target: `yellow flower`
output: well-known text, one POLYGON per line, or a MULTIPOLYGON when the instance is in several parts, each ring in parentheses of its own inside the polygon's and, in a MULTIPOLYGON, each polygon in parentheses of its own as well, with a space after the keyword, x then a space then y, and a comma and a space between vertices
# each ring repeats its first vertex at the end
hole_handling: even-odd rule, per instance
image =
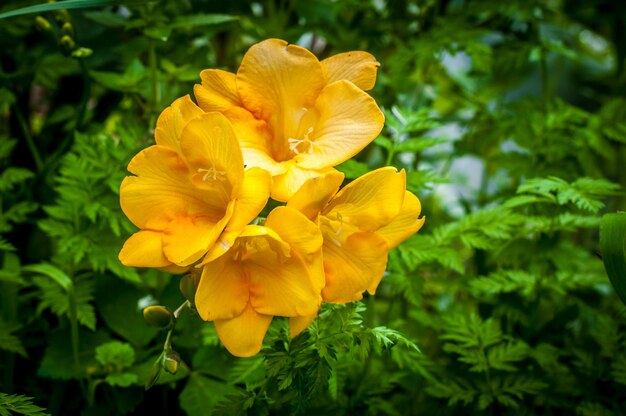
POLYGON ((246 165, 262 167, 273 175, 272 198, 286 202, 306 180, 335 171, 333 167, 354 156, 375 138, 383 127, 384 117, 373 99, 363 91, 373 88, 378 64, 372 55, 359 51, 338 54, 320 62, 309 50, 276 39, 270 39, 252 46, 245 55, 236 74, 211 69, 201 72, 202 85, 195 85, 194 92, 200 107, 206 111, 219 111, 232 122, 242 149, 246 165))
POLYGON ((224 345, 233 355, 242 357, 254 355, 260 351, 263 339, 273 316, 295 317, 316 314, 322 299, 320 293, 324 281, 321 254, 322 238, 318 227, 296 210, 286 207, 276 207, 269 215, 263 226, 249 225, 238 235, 229 249, 218 244, 208 253, 195 298, 196 307, 202 319, 214 322, 218 335, 224 345))
POLYGON ((177 100, 160 115, 155 132, 156 144, 138 153, 130 162, 128 170, 135 175, 126 177, 120 187, 120 205, 126 215, 140 230, 128 239, 121 250, 119 257, 123 264, 130 266, 168 268, 173 271, 191 265, 202 257, 215 242, 223 231, 241 230, 263 209, 269 196, 271 178, 267 172, 257 168, 244 170, 241 150, 230 124, 224 116, 218 113, 205 113, 192 102, 188 95, 177 100))
POLYGON ((338 191, 343 179, 343 174, 335 173, 309 180, 302 187, 288 202, 287 206, 298 210, 311 220, 319 225, 323 236, 323 260, 325 272, 325 286, 322 292, 324 301, 335 303, 344 303, 360 299, 365 289, 373 295, 384 273, 387 263, 388 251, 419 230, 423 225, 425 218, 418 218, 421 212, 421 206, 417 197, 406 189, 405 170, 398 172, 394 167, 384 167, 365 174, 338 191))

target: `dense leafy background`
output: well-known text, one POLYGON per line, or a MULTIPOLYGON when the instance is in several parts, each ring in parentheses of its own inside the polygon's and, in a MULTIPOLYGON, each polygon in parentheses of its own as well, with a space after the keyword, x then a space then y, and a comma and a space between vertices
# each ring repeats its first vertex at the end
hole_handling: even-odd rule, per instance
MULTIPOLYGON (((598 254, 598 226, 601 214, 625 208, 626 160, 625 3, 611 0, 377 0, 159 1, 53 11, 0 20, 0 354, 0 414, 189 414, 373 414, 473 414, 620 415, 626 408, 626 364, 625 309, 611 289, 598 254), (146 393, 143 387, 166 336, 145 324, 140 308, 157 303, 174 309, 183 302, 177 278, 159 271, 124 269, 117 260, 117 252, 133 229, 119 209, 118 190, 130 157, 153 142, 152 129, 159 111, 177 97, 190 93, 203 68, 235 69, 250 44, 275 36, 310 48, 321 58, 340 52, 360 49, 372 52, 382 64, 374 96, 387 115, 386 129, 375 142, 341 168, 350 179, 387 163, 408 170, 408 188, 419 195, 428 221, 421 231, 391 253, 388 270, 376 296, 345 306, 325 306, 309 331, 290 341, 284 320, 275 319, 259 357, 234 359, 220 346, 213 328, 192 314, 182 315, 172 341, 183 362, 176 376, 165 375, 146 393)), ((38 2, 7 0, 0 5, 0 13, 38 2)))

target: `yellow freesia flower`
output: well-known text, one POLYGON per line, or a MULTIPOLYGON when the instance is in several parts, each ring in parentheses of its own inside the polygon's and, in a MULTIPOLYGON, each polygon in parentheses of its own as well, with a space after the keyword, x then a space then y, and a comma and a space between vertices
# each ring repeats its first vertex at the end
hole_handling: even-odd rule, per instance
POLYGON ((406 181, 404 169, 399 172, 393 167, 384 167, 365 174, 338 191, 343 179, 343 173, 334 173, 309 180, 302 187, 289 201, 287 206, 298 210, 311 220, 319 225, 323 236, 323 260, 325 272, 325 286, 322 292, 324 301, 335 303, 345 303, 361 299, 364 291, 374 293, 384 273, 387 263, 388 251, 419 230, 425 221, 425 217, 419 218, 421 206, 417 197, 406 189, 406 181))
POLYGON ((167 268, 174 270, 191 265, 202 257, 215 242, 224 230, 241 230, 263 209, 269 197, 271 176, 260 168, 245 170, 240 147, 229 121, 219 113, 205 113, 192 102, 188 95, 177 100, 160 115, 155 132, 156 144, 138 153, 130 162, 128 170, 135 175, 126 177, 120 186, 120 205, 126 215, 140 230, 128 239, 121 250, 119 257, 123 264, 130 266, 167 268))
POLYGON ((218 111, 225 115, 233 124, 244 155, 245 165, 262 167, 273 175, 272 198, 286 202, 307 179, 334 172, 333 168, 359 152, 377 136, 383 127, 384 117, 373 99, 364 91, 374 87, 378 63, 371 54, 359 51, 344 53, 320 61, 308 50, 277 39, 270 39, 252 46, 246 53, 236 74, 220 70, 208 69, 201 73, 202 85, 195 85, 194 92, 200 107, 206 111, 218 111))
POLYGON ((286 207, 276 207, 269 215, 263 226, 249 225, 238 235, 229 249, 219 244, 214 246, 203 262, 204 266, 195 297, 195 305, 201 317, 205 320, 214 322, 219 338, 232 355, 243 357, 254 355, 260 351, 263 339, 273 316, 299 317, 316 314, 322 300, 320 294, 324 281, 324 275, 321 257, 322 237, 318 227, 296 210, 286 207))

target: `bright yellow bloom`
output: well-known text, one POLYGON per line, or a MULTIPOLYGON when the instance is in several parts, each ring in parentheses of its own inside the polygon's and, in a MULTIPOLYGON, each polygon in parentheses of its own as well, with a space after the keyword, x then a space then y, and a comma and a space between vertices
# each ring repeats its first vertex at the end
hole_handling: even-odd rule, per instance
POLYGON ((245 55, 236 74, 218 70, 206 70, 201 73, 202 85, 195 85, 194 92, 200 107, 206 111, 219 111, 232 122, 242 149, 246 165, 261 167, 273 175, 272 198, 286 202, 306 180, 336 171, 332 168, 350 158, 361 150, 377 136, 383 127, 384 117, 373 99, 363 91, 373 88, 378 64, 371 54, 359 51, 339 54, 320 62, 309 50, 276 39, 269 39, 251 47, 245 55))
POLYGON ((241 230, 264 208, 269 196, 271 178, 267 172, 257 168, 244 171, 241 149, 228 120, 219 113, 205 113, 192 102, 188 95, 177 100, 160 115, 155 132, 156 144, 138 153, 130 162, 128 170, 135 175, 126 177, 122 183, 120 193, 121 208, 127 216, 140 230, 127 240, 118 257, 127 266, 170 268, 170 270, 191 265, 202 257, 215 242, 223 231, 241 230))
POLYGON ((276 207, 269 215, 263 226, 249 225, 238 235, 230 249, 218 244, 208 253, 195 298, 196 307, 202 319, 214 322, 218 335, 225 346, 233 355, 242 357, 254 355, 260 351, 263 339, 273 316, 295 317, 316 314, 322 300, 320 293, 324 280, 321 256, 322 238, 318 227, 296 210, 286 207, 276 207))
POLYGON ((394 167, 385 167, 365 174, 338 191, 344 176, 338 172, 309 180, 302 187, 288 202, 287 206, 297 209, 320 227, 323 237, 323 260, 325 272, 325 286, 322 292, 324 301, 335 303, 344 303, 361 299, 364 291, 374 293, 384 273, 387 263, 388 251, 419 230, 423 225, 425 218, 419 218, 421 206, 417 197, 406 189, 405 170, 398 172, 394 167))

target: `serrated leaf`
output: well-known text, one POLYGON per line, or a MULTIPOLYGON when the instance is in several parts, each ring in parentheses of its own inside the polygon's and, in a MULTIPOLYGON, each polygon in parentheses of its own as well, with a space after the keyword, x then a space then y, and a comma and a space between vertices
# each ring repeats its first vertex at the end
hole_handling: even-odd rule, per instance
POLYGON ((107 375, 105 379, 106 383, 112 386, 124 387, 128 387, 136 383, 137 383, 138 379, 137 375, 132 373, 115 373, 107 375))
POLYGON ((130 366, 134 363, 135 357, 134 349, 127 343, 116 341, 112 341, 98 346, 95 350, 95 356, 97 361, 104 366, 110 365, 119 370, 121 370, 130 366))
POLYGON ((27 355, 22 343, 19 338, 12 333, 22 328, 19 324, 14 322, 12 323, 6 322, 0 318, 0 349, 11 352, 21 354, 19 355, 25 356, 27 355))
POLYGON ((35 264, 21 267, 23 271, 25 271, 39 274, 44 275, 49 277, 59 285, 66 291, 72 290, 73 286, 72 279, 63 271, 57 267, 51 264, 47 263, 43 263, 39 264, 35 264))

